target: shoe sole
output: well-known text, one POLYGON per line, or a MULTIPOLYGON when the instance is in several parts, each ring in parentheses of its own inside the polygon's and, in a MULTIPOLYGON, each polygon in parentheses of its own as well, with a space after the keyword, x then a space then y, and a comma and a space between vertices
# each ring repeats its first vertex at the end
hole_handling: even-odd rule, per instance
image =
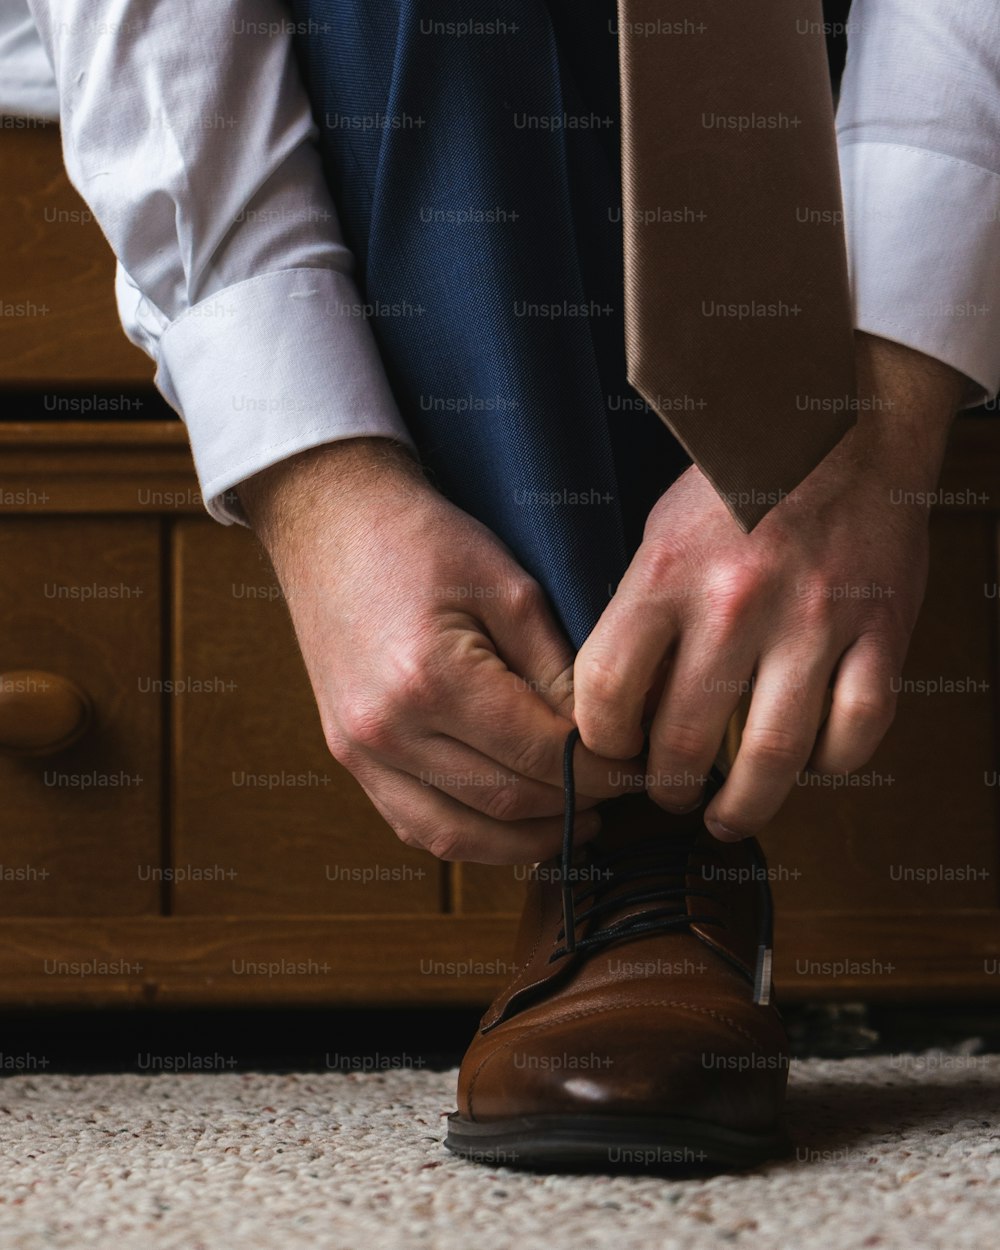
POLYGON ((790 1142, 783 1129, 761 1134, 748 1133, 696 1120, 675 1117, 533 1116, 485 1122, 466 1121, 457 1112, 450 1115, 445 1145, 450 1151, 473 1162, 516 1169, 571 1168, 641 1172, 748 1167, 789 1153, 790 1142))

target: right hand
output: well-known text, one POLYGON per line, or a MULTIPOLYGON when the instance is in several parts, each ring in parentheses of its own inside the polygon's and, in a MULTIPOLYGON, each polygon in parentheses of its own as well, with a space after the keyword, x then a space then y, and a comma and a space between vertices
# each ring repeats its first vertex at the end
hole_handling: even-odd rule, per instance
MULTIPOLYGON (((552 616, 542 591, 496 536, 433 489, 407 452, 384 439, 354 439, 303 453, 268 469, 240 487, 241 501, 275 568, 288 603, 330 751, 353 774, 404 844, 423 848, 442 859, 498 864, 536 862, 557 853, 562 831, 562 758, 565 739, 571 728, 573 651, 552 616)), ((577 839, 584 842, 599 830, 598 800, 641 787, 641 770, 576 747, 577 839)))

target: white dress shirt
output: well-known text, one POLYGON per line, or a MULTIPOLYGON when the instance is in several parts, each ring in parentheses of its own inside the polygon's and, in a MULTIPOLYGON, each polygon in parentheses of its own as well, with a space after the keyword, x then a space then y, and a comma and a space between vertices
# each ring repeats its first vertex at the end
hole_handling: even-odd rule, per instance
POLYGON ((951 365, 973 381, 966 399, 969 405, 994 397, 1000 387, 1000 0, 853 0, 848 23, 848 58, 838 110, 839 150, 856 325, 867 332, 900 342, 951 365))
MULTIPOLYGON (((316 129, 291 50, 293 18, 277 0, 0 0, 0 111, 50 116, 57 93, 67 171, 103 228, 118 259, 117 300, 127 335, 157 362, 156 385, 185 420, 209 513, 224 522, 244 519, 227 491, 256 472, 308 447, 365 434, 411 442, 390 390, 361 302, 315 146, 316 129), (29 11, 55 75, 47 78, 29 11)), ((848 28, 849 54, 838 115, 846 223, 857 327, 937 357, 970 377, 969 404, 997 395, 1000 374, 1000 0, 854 0, 848 28)))

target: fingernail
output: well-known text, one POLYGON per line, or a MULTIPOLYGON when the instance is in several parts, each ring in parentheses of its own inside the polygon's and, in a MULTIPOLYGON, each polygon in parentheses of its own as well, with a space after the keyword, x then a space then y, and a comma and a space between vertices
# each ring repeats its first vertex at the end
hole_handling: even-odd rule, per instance
POLYGON ((718 820, 714 819, 707 819, 705 823, 710 832, 714 836, 719 840, 725 842, 738 842, 744 840, 748 836, 737 832, 733 830, 718 820))

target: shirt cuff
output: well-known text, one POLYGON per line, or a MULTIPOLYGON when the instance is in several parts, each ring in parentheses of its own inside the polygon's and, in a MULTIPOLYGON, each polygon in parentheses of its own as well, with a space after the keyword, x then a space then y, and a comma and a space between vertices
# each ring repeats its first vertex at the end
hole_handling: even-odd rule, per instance
POLYGON ((939 152, 897 144, 874 142, 843 143, 840 158, 850 270, 857 329, 903 344, 946 363, 972 380, 962 406, 974 406, 996 396, 1000 383, 1000 177, 992 171, 939 152))
POLYGON ((258 472, 305 449, 347 438, 381 436, 414 446, 397 408, 356 286, 348 274, 326 269, 295 269, 269 273, 223 288, 187 310, 167 327, 159 341, 157 386, 185 420, 202 493, 209 513, 224 524, 247 523, 233 487, 258 472))

